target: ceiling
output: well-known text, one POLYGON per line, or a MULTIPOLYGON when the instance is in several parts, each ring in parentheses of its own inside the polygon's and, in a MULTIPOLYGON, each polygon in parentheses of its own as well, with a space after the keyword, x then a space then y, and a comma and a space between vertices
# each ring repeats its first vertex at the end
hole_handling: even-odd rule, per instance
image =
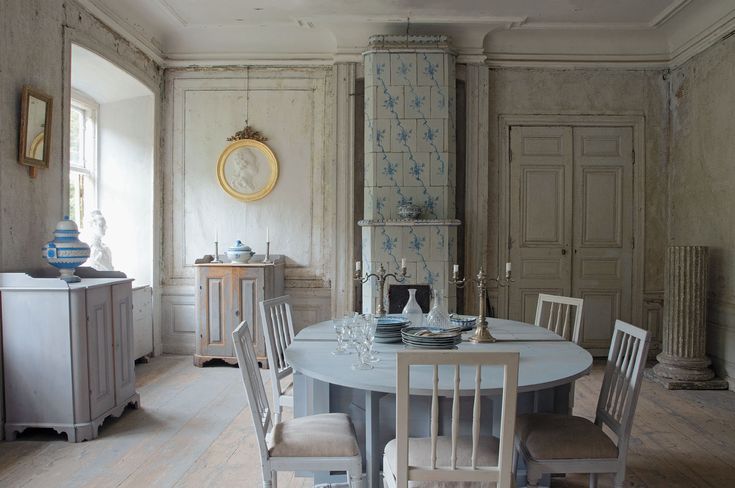
POLYGON ((79 0, 95 15, 135 43, 160 63, 169 66, 197 64, 284 63, 297 61, 322 64, 340 60, 358 59, 371 34, 447 34, 461 57, 487 60, 493 64, 573 64, 663 66, 676 65, 735 29, 735 1, 729 0, 326 0, 79 0))

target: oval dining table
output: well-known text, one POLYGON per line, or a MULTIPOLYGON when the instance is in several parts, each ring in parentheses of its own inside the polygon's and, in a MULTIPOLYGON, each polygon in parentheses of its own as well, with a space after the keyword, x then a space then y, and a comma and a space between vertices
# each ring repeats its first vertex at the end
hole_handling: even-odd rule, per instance
MULTIPOLYGON (((286 351, 286 360, 294 369, 294 415, 299 416, 330 412, 346 412, 352 417, 365 460, 368 486, 372 488, 380 486, 380 466, 384 445, 394 436, 395 412, 396 352, 406 349, 403 343, 375 344, 374 349, 380 359, 371 370, 353 370, 352 365, 356 360, 356 355, 333 355, 336 345, 336 339, 331 320, 309 326, 300 331, 286 351)), ((518 383, 518 414, 533 411, 567 413, 571 410, 570 389, 574 380, 589 373, 593 357, 584 349, 543 328, 515 321, 489 318, 487 325, 497 342, 477 344, 466 341, 473 331, 463 333, 463 340, 457 347, 457 351, 520 352, 518 383)), ((432 392, 431 374, 418 371, 411 379, 412 413, 411 435, 425 435, 428 428, 428 401, 432 392)), ((500 369, 489 368, 482 373, 481 390, 483 397, 499 398, 502 388, 502 378, 500 369)), ((460 384, 461 394, 469 396, 474 395, 474 374, 462 375, 460 384)), ((491 423, 498 426, 499 408, 493 409, 490 401, 483 403, 483 407, 495 420, 491 423)), ((450 408, 443 408, 444 425, 451 423, 448 419, 450 408)), ((471 424, 471 412, 462 419, 471 424)))

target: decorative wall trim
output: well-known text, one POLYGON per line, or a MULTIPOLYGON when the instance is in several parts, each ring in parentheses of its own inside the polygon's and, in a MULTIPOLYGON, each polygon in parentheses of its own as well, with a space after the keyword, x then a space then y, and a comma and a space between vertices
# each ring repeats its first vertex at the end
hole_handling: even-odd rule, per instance
MULTIPOLYGON (((632 316, 634 324, 642 324, 645 265, 645 165, 645 117, 641 114, 619 115, 554 115, 550 114, 536 115, 504 115, 500 114, 498 126, 498 142, 499 179, 498 186, 499 210, 498 253, 499 263, 508 261, 508 246, 503 244, 508 242, 510 214, 509 190, 510 186, 509 155, 510 127, 517 125, 539 125, 616 127, 628 126, 633 128, 634 167, 633 209, 634 215, 633 229, 635 246, 633 250, 632 271, 632 316)), ((501 316, 507 317, 507 287, 499 292, 501 316)))
POLYGON ((335 244, 333 265, 334 269, 331 305, 332 316, 338 317, 347 311, 353 309, 355 301, 355 289, 352 278, 352 264, 355 260, 353 248, 354 236, 354 225, 353 220, 355 203, 353 193, 355 174, 354 168, 355 156, 355 118, 354 99, 356 72, 356 65, 352 63, 337 63, 333 70, 335 96, 334 123, 335 141, 334 145, 336 174, 335 191, 335 244))

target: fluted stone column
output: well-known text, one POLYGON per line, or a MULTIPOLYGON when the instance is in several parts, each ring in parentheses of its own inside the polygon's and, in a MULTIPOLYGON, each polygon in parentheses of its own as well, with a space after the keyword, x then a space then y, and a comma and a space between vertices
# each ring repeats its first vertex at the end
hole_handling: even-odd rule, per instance
POLYGON ((662 352, 656 357, 659 362, 654 368, 650 377, 669 389, 715 389, 722 380, 713 380, 715 374, 710 367, 711 362, 706 355, 706 323, 708 264, 708 249, 703 246, 670 246, 666 253, 664 315, 662 352))

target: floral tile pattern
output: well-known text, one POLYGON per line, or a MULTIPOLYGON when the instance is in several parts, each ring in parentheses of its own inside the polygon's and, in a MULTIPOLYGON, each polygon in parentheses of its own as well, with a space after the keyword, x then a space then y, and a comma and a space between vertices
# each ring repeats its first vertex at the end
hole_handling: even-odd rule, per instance
MULTIPOLYGON (((434 49, 382 48, 364 54, 365 85, 365 218, 375 220, 398 219, 397 206, 403 203, 412 203, 421 206, 423 219, 451 219, 455 217, 454 187, 455 183, 454 55, 434 49)), ((425 284, 444 289, 447 296, 455 296, 454 290, 449 290, 446 281, 456 255, 456 227, 445 225, 419 226, 385 226, 363 227, 363 270, 376 270, 381 263, 389 272, 400 272, 401 259, 406 258, 409 283, 425 284)), ((375 286, 373 282, 363 285, 363 302, 366 310, 371 310, 377 300, 375 286)))

